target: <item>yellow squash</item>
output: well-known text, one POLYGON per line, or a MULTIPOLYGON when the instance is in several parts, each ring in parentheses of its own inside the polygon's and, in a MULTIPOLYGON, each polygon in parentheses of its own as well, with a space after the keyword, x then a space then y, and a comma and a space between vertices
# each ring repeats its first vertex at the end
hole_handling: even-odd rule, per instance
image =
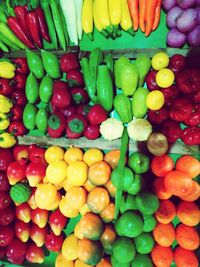
POLYGON ((82 27, 84 32, 88 35, 90 39, 93 39, 92 32, 93 34, 93 0, 84 0, 82 10, 82 27))

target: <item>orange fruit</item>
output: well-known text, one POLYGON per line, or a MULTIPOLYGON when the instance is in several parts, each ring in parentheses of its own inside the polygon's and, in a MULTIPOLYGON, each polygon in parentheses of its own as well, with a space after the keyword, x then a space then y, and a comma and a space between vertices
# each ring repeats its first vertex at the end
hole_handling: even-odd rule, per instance
POLYGON ((97 186, 105 185, 105 184, 109 181, 111 173, 111 168, 107 162, 103 161, 99 161, 89 166, 88 175, 88 180, 93 184, 97 186))
POLYGON ((156 195, 159 199, 166 200, 164 199, 169 199, 172 195, 171 193, 167 191, 164 181, 164 178, 156 177, 153 182, 153 190, 156 195))
POLYGON ((164 178, 164 182, 166 187, 169 192, 176 196, 183 196, 191 193, 192 191, 193 193, 194 187, 193 180, 184 172, 176 170, 175 170, 166 174, 164 178))
POLYGON ((84 153, 83 160, 88 166, 92 166, 91 165, 100 161, 102 161, 104 156, 102 151, 96 148, 91 148, 89 149, 84 153))
POLYGON ((200 196, 200 186, 197 182, 192 180, 193 186, 193 191, 188 193, 187 195, 181 196, 180 197, 182 200, 190 202, 196 201, 200 196))
POLYGON ((70 210, 71 209, 75 209, 77 210, 79 209, 86 203, 87 197, 87 192, 84 188, 80 187, 73 187, 69 189, 66 194, 65 197, 66 200, 69 205, 70 210))
POLYGON ((157 267, 169 267, 173 261, 173 251, 171 247, 165 247, 161 246, 158 244, 156 244, 151 252, 151 257, 153 262, 156 266, 157 267))
POLYGON ((170 247, 174 241, 175 239, 175 231, 174 227, 171 223, 167 224, 157 223, 157 224, 153 231, 153 236, 155 241, 160 245, 164 247, 170 247))
POLYGON ((71 147, 67 149, 64 155, 64 160, 69 164, 76 161, 82 161, 83 157, 83 151, 79 148, 75 147, 71 147))
POLYGON ((174 259, 177 267, 197 267, 199 266, 197 257, 193 251, 187 250, 179 246, 178 245, 175 249, 174 254, 174 259))
POLYGON ((94 185, 87 179, 84 185, 83 185, 85 189, 89 192, 97 186, 94 185))
POLYGON ((171 222, 174 218, 176 215, 176 210, 175 206, 173 202, 169 200, 161 200, 160 203, 160 205, 158 209, 155 214, 155 216, 158 222, 165 224, 167 224, 171 222))
POLYGON ((194 203, 191 202, 181 201, 177 207, 177 216, 180 221, 184 224, 190 226, 194 226, 199 224, 200 222, 200 210, 198 206, 194 203))
POLYGON ((164 155, 160 156, 156 156, 152 159, 151 164, 151 169, 154 174, 159 177, 164 177, 168 172, 172 171, 174 167, 174 163, 172 159, 167 155, 164 155))
POLYGON ((110 151, 109 152, 105 154, 104 159, 111 167, 113 169, 117 167, 120 156, 120 150, 118 149, 110 151))
POLYGON ((195 227, 189 226, 183 224, 179 224, 176 228, 176 240, 177 242, 182 248, 190 250, 196 250, 199 246, 200 242, 199 235, 195 227))
POLYGON ((92 212, 97 213, 97 214, 102 212, 108 205, 110 201, 110 198, 108 192, 105 188, 101 187, 97 187, 90 191, 87 198, 87 204, 89 208, 92 212))
POLYGON ((103 221, 103 222, 108 223, 112 222, 114 219, 115 208, 115 204, 113 203, 109 203, 109 204, 100 214, 100 216, 103 221))
POLYGON ((104 249, 105 253, 110 254, 112 253, 112 246, 117 237, 117 235, 113 227, 109 225, 105 225, 105 227, 104 231, 101 236, 100 241, 104 249))
POLYGON ((113 184, 111 180, 110 179, 106 185, 104 185, 106 189, 107 189, 109 193, 111 198, 115 198, 116 190, 116 188, 113 184))
POLYGON ((185 155, 181 157, 176 161, 176 170, 179 170, 184 172, 188 174, 189 177, 194 178, 200 174, 200 161, 193 157, 189 155, 185 155))
POLYGON ((112 267, 111 263, 109 259, 104 258, 95 266, 98 267, 112 267))

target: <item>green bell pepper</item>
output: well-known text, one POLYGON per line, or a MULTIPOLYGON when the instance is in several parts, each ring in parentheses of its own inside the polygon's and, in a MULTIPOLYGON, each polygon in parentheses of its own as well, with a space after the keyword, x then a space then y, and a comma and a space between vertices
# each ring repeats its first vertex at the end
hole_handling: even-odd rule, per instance
POLYGON ((37 126, 38 130, 42 132, 42 133, 46 133, 46 132, 48 125, 48 115, 47 111, 43 108, 42 108, 40 109, 39 109, 36 115, 35 120, 36 128, 37 126))
POLYGON ((41 50, 42 60, 45 70, 50 77, 54 79, 57 79, 61 77, 60 67, 58 59, 53 53, 43 50, 41 50))
POLYGON ((39 96, 41 101, 45 103, 48 103, 49 102, 53 92, 53 81, 51 77, 47 76, 45 76, 42 80, 39 87, 39 96))
POLYGON ((43 78, 45 74, 43 65, 41 57, 36 53, 30 50, 26 50, 26 54, 28 65, 30 70, 37 79, 41 79, 43 78))
POLYGON ((123 94, 118 94, 120 95, 116 95, 114 99, 114 107, 120 119, 123 123, 127 123, 131 121, 133 117, 132 114, 131 105, 131 101, 128 96, 126 96, 123 94))
POLYGON ((23 116, 23 123, 26 128, 30 130, 33 130, 35 127, 35 118, 37 113, 37 109, 33 104, 29 103, 27 103, 24 109, 23 116))
POLYGON ((26 84, 25 91, 26 97, 29 103, 33 104, 37 101, 39 93, 38 83, 36 78, 35 77, 32 73, 30 73, 27 79, 26 84))

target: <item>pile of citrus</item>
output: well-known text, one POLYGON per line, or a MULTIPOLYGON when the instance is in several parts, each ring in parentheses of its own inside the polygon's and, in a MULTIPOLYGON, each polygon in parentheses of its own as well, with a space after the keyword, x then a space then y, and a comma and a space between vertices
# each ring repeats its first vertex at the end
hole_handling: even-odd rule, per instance
POLYGON ((151 253, 152 259, 155 265, 159 267, 168 267, 174 260, 177 267, 182 267, 187 266, 198 267, 198 259, 194 251, 199 248, 200 242, 198 230, 196 227, 200 221, 200 211, 198 205, 194 202, 200 198, 200 186, 197 181, 197 177, 200 173, 200 161, 193 157, 188 155, 182 156, 178 158, 175 164, 171 158, 167 155, 156 157, 154 157, 151 163, 151 170, 156 177, 153 182, 153 189, 160 201, 159 209, 155 212, 155 217, 158 223, 157 224, 153 231, 153 236, 156 243, 151 253), (175 216, 178 220, 178 223, 174 224, 175 216))

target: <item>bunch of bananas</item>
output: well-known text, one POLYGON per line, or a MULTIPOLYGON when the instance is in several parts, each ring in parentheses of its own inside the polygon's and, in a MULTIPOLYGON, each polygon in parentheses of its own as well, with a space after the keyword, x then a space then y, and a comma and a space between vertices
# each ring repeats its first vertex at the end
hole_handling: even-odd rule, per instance
POLYGON ((121 35, 120 28, 125 31, 134 36, 133 26, 132 21, 127 2, 127 0, 84 0, 82 11, 82 27, 84 32, 88 35, 91 40, 93 39, 93 34, 94 26, 95 24, 96 29, 107 38, 115 39, 121 35))

